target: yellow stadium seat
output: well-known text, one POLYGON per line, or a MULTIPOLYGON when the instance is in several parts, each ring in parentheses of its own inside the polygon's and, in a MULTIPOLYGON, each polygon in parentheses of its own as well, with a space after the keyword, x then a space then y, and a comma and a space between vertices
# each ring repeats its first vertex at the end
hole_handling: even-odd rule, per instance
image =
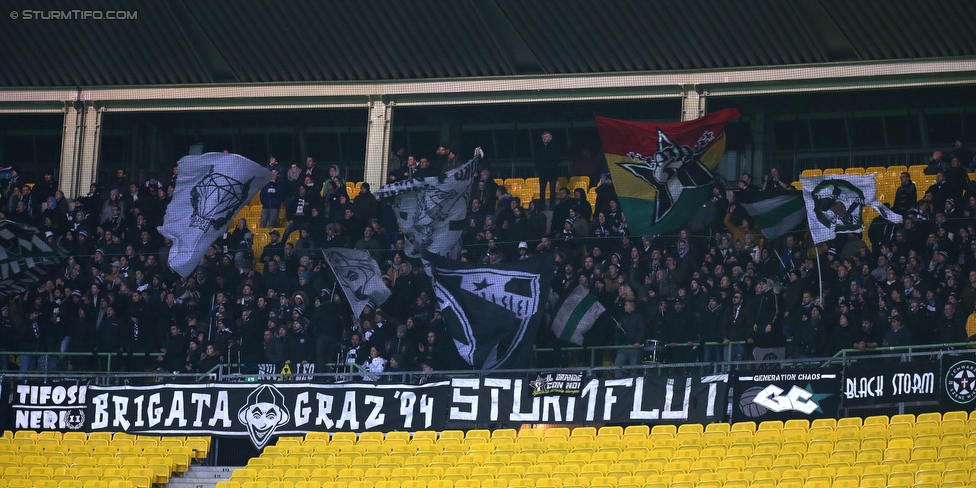
POLYGON ((520 178, 508 178, 503 181, 503 185, 505 186, 507 190, 511 191, 512 190, 520 190, 524 187, 525 183, 524 179, 520 178))
POLYGON ((743 422, 737 422, 731 425, 730 432, 740 432, 755 433, 756 429, 756 422, 752 421, 745 421, 743 422))
POLYGON ((941 423, 943 416, 940 412, 930 412, 926 413, 918 414, 916 420, 916 424, 923 422, 933 422, 937 424, 941 423))
POLYGON ((609 438, 613 438, 620 439, 623 435, 623 428, 619 426, 605 426, 598 429, 598 438, 602 437, 609 438))
MULTIPOLYGON (((888 422, 889 426, 896 424, 906 424, 913 425, 915 424, 916 416, 912 414, 898 414, 892 416, 888 422)), ((871 419, 873 417, 869 417, 866 421, 871 419)))
POLYGON ((658 435, 665 435, 673 438, 677 433, 677 429, 676 426, 668 424, 662 424, 660 425, 656 425, 648 431, 648 427, 645 425, 632 425, 627 427, 624 431, 625 435, 631 433, 643 434, 646 436, 650 436, 651 434, 658 435))
POLYGON ((590 187, 590 180, 589 176, 571 176, 566 186, 572 190, 579 188, 586 190, 590 187))
POLYGON ((383 443, 385 439, 384 433, 380 432, 364 432, 359 435, 357 442, 360 444, 369 443, 383 443))
POLYGON ((915 481, 914 476, 909 473, 893 473, 887 480, 889 487, 909 487, 914 485, 915 481))
POLYGON ((852 167, 844 170, 844 173, 847 174, 860 175, 865 174, 865 169, 863 168, 856 167, 852 167))
POLYGON ((455 430, 446 430, 440 433, 438 440, 439 443, 448 442, 454 442, 461 443, 464 439, 464 435, 463 431, 455 430))
POLYGON ((890 473, 891 475, 891 466, 887 464, 883 464, 876 466, 864 466, 864 476, 875 474, 883 475, 886 479, 890 473))
POLYGON ((969 414, 964 411, 953 411, 951 412, 947 412, 943 414, 942 421, 951 420, 957 420, 963 422, 968 422, 969 418, 969 414))

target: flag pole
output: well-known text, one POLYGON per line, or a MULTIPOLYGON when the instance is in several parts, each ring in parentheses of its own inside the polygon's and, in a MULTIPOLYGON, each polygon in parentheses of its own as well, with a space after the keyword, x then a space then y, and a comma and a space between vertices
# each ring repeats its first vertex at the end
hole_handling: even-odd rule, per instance
POLYGON ((785 271, 784 272, 783 278, 787 278, 786 280, 788 283, 788 276, 790 269, 788 269, 785 263, 785 262, 780 255, 778 251, 776 251, 775 246, 771 246, 772 251, 777 257, 780 263, 783 267, 785 271))
POLYGON ((821 304, 824 304, 823 297, 823 290, 822 271, 822 267, 819 248, 819 244, 815 244, 815 247, 817 259, 818 283, 819 296, 821 300, 821 304))

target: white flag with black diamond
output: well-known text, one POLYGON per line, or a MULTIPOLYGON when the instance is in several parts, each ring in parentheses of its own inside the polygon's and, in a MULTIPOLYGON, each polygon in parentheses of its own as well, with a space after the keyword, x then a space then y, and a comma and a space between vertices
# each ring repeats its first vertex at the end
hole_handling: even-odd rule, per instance
POLYGON ((270 180, 270 171, 254 162, 240 155, 214 152, 183 157, 178 164, 178 176, 173 199, 167 207, 163 225, 159 229, 160 233, 174 242, 169 254, 169 265, 183 277, 192 273, 209 246, 222 234, 230 221, 270 180))

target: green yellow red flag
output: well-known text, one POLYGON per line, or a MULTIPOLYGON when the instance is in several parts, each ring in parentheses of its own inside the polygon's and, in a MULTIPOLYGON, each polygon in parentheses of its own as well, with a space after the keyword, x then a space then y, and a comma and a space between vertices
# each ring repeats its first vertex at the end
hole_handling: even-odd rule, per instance
POLYGON ((667 233, 686 225, 710 194, 710 186, 714 181, 714 171, 722 157, 726 146, 725 125, 740 116, 738 109, 730 108, 708 114, 692 121, 666 123, 638 122, 596 117, 596 123, 617 194, 631 233, 635 235, 651 235, 667 233))

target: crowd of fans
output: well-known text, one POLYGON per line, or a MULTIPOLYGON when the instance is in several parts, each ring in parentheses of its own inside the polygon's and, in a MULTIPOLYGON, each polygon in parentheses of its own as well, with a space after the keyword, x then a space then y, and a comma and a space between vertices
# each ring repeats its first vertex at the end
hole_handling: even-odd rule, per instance
MULTIPOLYGON (((71 254, 58 271, 6 304, 0 313, 0 350, 32 353, 19 356, 19 369, 56 368, 103 371, 109 358, 126 371, 208 372, 221 363, 243 363, 246 371, 314 364, 320 374, 351 363, 369 379, 377 373, 461 369, 465 366, 434 303, 433 287, 421 266, 403 253, 404 241, 391 208, 374 197, 367 183, 351 196, 337 166, 323 167, 311 158, 284 168, 272 157, 268 163, 274 179, 261 190, 261 228, 270 230, 270 242, 255 256, 252 231, 244 219, 212 245, 192 276, 181 278, 165 265, 171 243, 156 232, 174 191, 176 173, 135 182, 121 169, 114 180, 91 186, 90 193, 68 202, 50 172, 29 187, 16 171, 1 187, 0 217, 38 227, 51 243, 59 241, 71 254), (369 250, 379 264, 393 297, 354 315, 319 250, 338 246, 369 250), (284 208, 287 224, 279 224, 279 209, 284 208)), ((919 201, 909 174, 905 172, 892 209, 905 217, 901 225, 877 218, 868 230, 870 249, 859 234, 842 234, 817 254, 801 229, 774 241, 765 240, 736 201, 753 192, 795 191, 773 167, 757 186, 748 172, 730 186, 715 180, 704 214, 704 231, 683 229, 671 236, 631 236, 609 175, 602 178, 593 207, 582 189, 558 189, 554 199, 530 201, 526 208, 483 168, 474 182, 462 237, 464 261, 492 264, 542 254, 554 254, 553 286, 546 300, 547 319, 576 285, 583 284, 608 309, 585 337, 585 345, 627 346, 614 354, 618 366, 643 361, 648 340, 658 345, 656 360, 679 362, 831 356, 841 350, 920 344, 949 344, 967 341, 966 321, 976 303, 976 188, 957 167, 963 159, 969 167, 973 155, 960 142, 954 150, 936 154, 929 166, 938 178, 919 201)), ((453 150, 440 146, 433 157, 414 157, 402 149, 390 153, 388 181, 437 175, 461 164, 453 150)), ((548 133, 539 152, 542 192, 562 172, 548 133)), ((544 322, 536 339, 537 347, 564 347, 544 322)), ((562 354, 538 355, 538 366, 566 366, 569 358, 562 354)), ((2 355, 0 367, 10 370, 9 356, 2 355)))

